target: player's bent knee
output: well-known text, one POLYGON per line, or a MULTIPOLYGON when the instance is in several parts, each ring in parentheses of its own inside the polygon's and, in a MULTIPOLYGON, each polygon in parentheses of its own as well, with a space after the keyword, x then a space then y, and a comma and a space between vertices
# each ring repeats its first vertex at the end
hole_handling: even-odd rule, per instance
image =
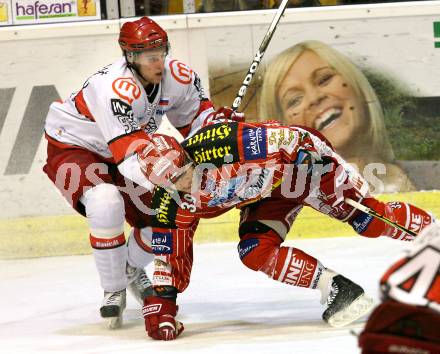
POLYGON ((247 234, 241 237, 241 240, 238 245, 238 250, 239 256, 243 264, 254 271, 264 271, 268 265, 275 261, 280 248, 281 240, 277 233, 271 230, 263 234, 247 234))
POLYGON ((152 238, 152 228, 150 227, 146 227, 141 229, 137 228, 133 228, 131 233, 130 234, 130 242, 137 245, 137 247, 141 249, 144 252, 148 253, 152 253, 152 244, 151 246, 152 238))
POLYGON ((89 222, 89 225, 92 230, 107 230, 107 232, 98 231, 97 233, 103 236, 108 234, 113 235, 118 232, 120 232, 123 227, 124 219, 125 215, 123 198, 118 189, 115 185, 104 183, 102 183, 86 191, 80 201, 84 204, 86 211, 86 215, 89 222))
POLYGON ((130 264, 139 268, 143 268, 150 264, 154 259, 154 255, 152 254, 151 243, 152 230, 150 226, 142 229, 134 228, 130 234, 128 244, 128 259, 130 264))

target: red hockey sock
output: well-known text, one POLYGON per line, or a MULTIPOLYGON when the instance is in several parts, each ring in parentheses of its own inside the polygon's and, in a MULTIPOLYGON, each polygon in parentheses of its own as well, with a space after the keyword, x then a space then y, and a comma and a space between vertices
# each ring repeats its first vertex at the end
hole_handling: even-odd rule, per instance
POLYGON ((317 287, 318 281, 325 267, 317 259, 312 256, 307 254, 299 249, 291 247, 281 247, 279 251, 275 268, 272 278, 281 282, 295 286, 310 288, 314 289, 317 287))
POLYGON ((238 247, 240 258, 245 265, 249 268, 256 271, 260 271, 266 274, 273 279, 291 285, 315 289, 324 267, 317 259, 296 248, 290 247, 280 247, 282 240, 274 231, 271 230, 261 234, 248 234, 242 237, 238 247))

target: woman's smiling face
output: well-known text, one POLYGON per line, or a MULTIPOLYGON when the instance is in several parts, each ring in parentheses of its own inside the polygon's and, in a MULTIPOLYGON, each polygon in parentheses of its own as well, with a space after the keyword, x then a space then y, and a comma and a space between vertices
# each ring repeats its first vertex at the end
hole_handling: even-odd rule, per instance
POLYGON ((318 130, 324 134, 338 151, 345 150, 352 139, 358 134, 365 124, 364 111, 360 100, 349 83, 336 71, 315 53, 306 49, 296 60, 281 83, 278 93, 278 102, 280 103, 284 122, 291 124, 304 125, 318 130))

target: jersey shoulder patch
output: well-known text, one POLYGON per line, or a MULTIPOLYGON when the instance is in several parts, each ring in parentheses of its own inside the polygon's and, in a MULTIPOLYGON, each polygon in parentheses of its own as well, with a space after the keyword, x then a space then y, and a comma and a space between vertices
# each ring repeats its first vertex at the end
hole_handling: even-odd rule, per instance
POLYGON ((191 84, 191 83, 193 79, 193 70, 187 65, 177 60, 172 59, 169 63, 169 67, 172 77, 178 82, 182 84, 187 85, 191 84))
POLYGON ((120 77, 115 79, 112 83, 112 89, 115 94, 122 99, 126 101, 130 104, 141 96, 141 90, 139 86, 136 82, 133 77, 120 77))

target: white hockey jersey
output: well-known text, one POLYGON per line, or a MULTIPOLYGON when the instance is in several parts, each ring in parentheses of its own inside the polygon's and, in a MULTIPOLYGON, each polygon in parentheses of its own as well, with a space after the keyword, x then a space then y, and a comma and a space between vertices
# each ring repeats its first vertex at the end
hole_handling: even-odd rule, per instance
POLYGON ((189 67, 180 61, 168 57, 165 62, 165 68, 161 82, 148 88, 152 91, 147 93, 141 82, 127 66, 125 58, 121 57, 118 61, 103 68, 87 79, 80 91, 74 93, 63 102, 54 102, 50 107, 45 125, 46 138, 55 145, 60 143, 82 147, 116 163, 121 173, 126 177, 148 189, 153 187, 141 173, 134 151, 140 141, 149 140, 148 134, 154 133, 158 128, 165 114, 172 125, 187 132, 196 130, 201 126, 209 114, 214 111, 212 104, 206 97, 198 75, 189 67))

